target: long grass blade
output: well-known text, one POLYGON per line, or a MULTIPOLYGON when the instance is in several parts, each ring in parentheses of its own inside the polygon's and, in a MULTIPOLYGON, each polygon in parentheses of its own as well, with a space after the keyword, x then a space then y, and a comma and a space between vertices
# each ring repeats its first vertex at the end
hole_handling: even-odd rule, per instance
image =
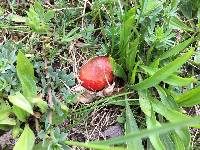
POLYGON ((126 56, 127 52, 128 44, 132 34, 131 34, 132 32, 131 31, 133 28, 135 20, 135 15, 136 11, 135 8, 130 9, 128 12, 127 11, 123 17, 123 23, 120 30, 120 40, 119 47, 120 53, 120 57, 122 64, 123 67, 125 67, 126 63, 126 56))
MULTIPOLYGON (((164 150, 165 148, 165 147, 161 140, 159 136, 159 134, 152 134, 154 135, 150 135, 149 137, 152 144, 156 150, 164 150)), ((152 116, 150 117, 147 116, 146 118, 147 128, 150 129, 157 127, 158 127, 162 126, 160 124, 156 119, 154 112, 152 110, 152 116)))
MULTIPOLYGON (((126 101, 126 121, 125 128, 126 126, 125 131, 126 135, 130 133, 134 133, 134 132, 139 130, 135 119, 133 113, 130 108, 128 101, 126 101)), ((137 149, 141 150, 145 148, 143 147, 141 139, 139 139, 137 140, 128 141, 126 142, 127 144, 127 149, 130 150, 139 150, 137 149)))
POLYGON ((184 93, 176 98, 176 102, 181 106, 187 107, 191 107, 195 105, 200 104, 200 86, 197 87, 184 93))
POLYGON ((90 148, 98 150, 125 150, 125 148, 115 147, 105 146, 107 145, 94 144, 90 142, 85 143, 73 141, 65 141, 64 143, 68 145, 76 146, 81 147, 90 148))
POLYGON ((184 64, 192 55, 194 51, 192 48, 190 51, 186 53, 182 56, 176 59, 172 62, 160 69, 154 74, 150 77, 137 84, 132 87, 137 90, 146 89, 148 88, 156 85, 159 84, 159 83, 167 78, 184 64))
MULTIPOLYGON (((162 81, 164 82, 170 84, 168 85, 181 86, 186 86, 192 83, 194 83, 198 80, 193 77, 189 78, 185 78, 178 76, 174 74, 173 74, 171 75, 167 78, 164 80, 162 81)), ((146 66, 141 66, 142 69, 146 72, 152 76, 157 70, 158 72, 158 69, 146 66)))
POLYGON ((193 42, 195 38, 193 37, 190 38, 175 46, 171 49, 165 52, 160 56, 160 60, 166 59, 175 55, 184 50, 187 46, 193 42))
MULTIPOLYGON (((145 114, 146 115, 146 119, 147 129, 151 129, 155 127, 161 126, 159 122, 157 121, 155 117, 155 113, 153 112, 152 107, 150 101, 151 103, 151 99, 149 99, 148 95, 148 91, 146 90, 142 90, 138 92, 139 96, 139 98, 140 106, 142 110, 145 114)), ((165 148, 161 140, 160 139, 159 134, 153 134, 155 135, 150 135, 149 137, 151 144, 152 142, 153 147, 157 149, 157 150, 161 150, 165 149, 165 148)))
POLYGON ((193 29, 187 25, 183 22, 182 23, 182 19, 181 21, 178 17, 174 16, 172 18, 171 16, 170 23, 170 24, 179 29, 181 29, 187 31, 194 31, 194 29, 193 29))
POLYGON ((152 129, 145 129, 138 131, 135 132, 124 136, 114 138, 104 141, 97 141, 91 142, 89 143, 98 144, 103 144, 107 145, 120 144, 127 142, 129 140, 134 140, 140 138, 146 138, 153 134, 163 134, 170 131, 177 129, 180 129, 184 127, 191 126, 195 125, 200 123, 200 116, 196 116, 194 117, 185 119, 185 120, 178 121, 171 123, 166 123, 161 125, 161 127, 156 127, 152 129))
MULTIPOLYGON (((172 141, 175 141, 175 145, 176 149, 181 149, 184 144, 184 146, 183 150, 184 149, 190 146, 190 134, 188 128, 184 128, 179 130, 173 131, 171 133, 171 137, 172 141)), ((172 96, 171 97, 169 91, 164 92, 166 91, 165 90, 158 86, 156 88, 160 96, 161 100, 164 104, 167 107, 171 109, 181 113, 181 109, 180 109, 175 101, 172 96)), ((164 109, 163 111, 165 111, 164 109)), ((167 114, 167 111, 166 112, 167 114)))

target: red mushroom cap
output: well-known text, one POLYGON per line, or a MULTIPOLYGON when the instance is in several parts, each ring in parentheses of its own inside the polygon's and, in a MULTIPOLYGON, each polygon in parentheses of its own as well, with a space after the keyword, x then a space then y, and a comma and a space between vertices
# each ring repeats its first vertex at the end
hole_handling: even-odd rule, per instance
POLYGON ((89 60, 86 64, 81 67, 79 75, 81 76, 79 77, 82 82, 82 86, 89 90, 94 91, 98 91, 102 89, 107 86, 107 85, 113 81, 113 74, 112 67, 109 61, 109 58, 105 56, 97 56, 99 57, 95 57, 89 60))

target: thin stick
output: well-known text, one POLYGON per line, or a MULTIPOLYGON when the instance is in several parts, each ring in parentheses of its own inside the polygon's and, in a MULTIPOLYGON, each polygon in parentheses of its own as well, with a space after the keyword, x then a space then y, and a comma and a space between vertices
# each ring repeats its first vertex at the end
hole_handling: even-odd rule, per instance
POLYGON ((121 0, 118 0, 119 5, 121 12, 122 16, 124 14, 122 5, 120 1, 121 0))
MULTIPOLYGON (((87 0, 85 0, 83 10, 82 16, 86 15, 85 14, 86 7, 87 3, 87 0)), ((82 31, 84 28, 84 17, 82 17, 82 31)))
MULTIPOLYGON (((47 96, 48 104, 50 108, 50 110, 53 106, 52 97, 52 93, 50 85, 49 84, 48 90, 47 96)), ((48 83, 50 83, 51 82, 49 78, 48 69, 48 61, 46 57, 44 62, 45 64, 45 69, 46 77, 48 81, 48 83)), ((48 116, 48 120, 51 125, 52 123, 52 111, 50 111, 48 116)))

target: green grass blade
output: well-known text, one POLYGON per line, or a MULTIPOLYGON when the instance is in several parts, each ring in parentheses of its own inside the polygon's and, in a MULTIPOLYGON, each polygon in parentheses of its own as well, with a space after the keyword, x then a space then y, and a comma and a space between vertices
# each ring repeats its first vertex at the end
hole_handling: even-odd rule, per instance
POLYGON ((165 105, 161 102, 152 98, 152 104, 154 111, 160 114, 166 118, 168 120, 173 122, 174 121, 179 120, 183 120, 191 117, 188 117, 190 116, 185 115, 180 112, 179 112, 173 108, 170 107, 168 103, 168 106, 166 103, 165 105))
MULTIPOLYGON (((178 120, 183 120, 191 118, 191 117, 184 114, 180 112, 170 108, 163 104, 159 101, 154 99, 151 100, 152 106, 154 111, 160 114, 166 118, 168 120, 172 122, 176 122, 178 120)), ((200 125, 194 127, 198 127, 199 129, 200 125)))
POLYGON ((123 68, 118 64, 117 64, 113 58, 111 57, 109 57, 109 60, 112 66, 113 73, 114 75, 119 77, 125 80, 126 82, 127 78, 127 77, 125 73, 123 68))
POLYGON ((23 132, 19 138, 13 149, 14 150, 32 150, 32 149, 34 145, 35 140, 35 136, 33 132, 28 125, 26 125, 23 131, 23 132))
POLYGON ((104 145, 93 144, 92 142, 88 142, 87 144, 87 142, 85 143, 73 141, 65 141, 64 143, 68 145, 76 146, 80 147, 91 148, 97 150, 127 150, 124 148, 116 147, 112 147, 104 145))
POLYGON ((13 114, 14 113, 16 115, 17 119, 23 122, 26 122, 26 118, 27 119, 29 115, 26 111, 15 105, 12 107, 13 114))
MULTIPOLYGON (((126 101, 126 121, 125 128, 126 126, 125 131, 126 135, 130 133, 135 133, 133 132, 138 131, 138 127, 136 121, 132 112, 129 105, 128 101, 126 101)), ((130 150, 140 150, 144 149, 143 144, 142 146, 142 141, 139 139, 130 141, 125 142, 127 143, 127 149, 130 150)))
POLYGON ((151 105, 149 99, 148 100, 147 90, 140 90, 139 92, 138 90, 139 98, 139 102, 141 110, 143 111, 146 116, 151 117, 151 108, 152 110, 151 105))
POLYGON ((135 64, 134 68, 131 73, 130 83, 133 84, 135 83, 135 79, 138 68, 138 67, 140 63, 140 61, 139 61, 135 64))
POLYGON ((123 67, 125 67, 126 63, 126 57, 128 46, 129 41, 132 35, 132 31, 130 30, 132 30, 134 26, 135 18, 136 9, 134 8, 130 9, 128 12, 127 11, 123 17, 123 21, 122 25, 120 29, 120 40, 119 45, 120 55, 120 59, 123 67))
POLYGON ((181 20, 177 17, 173 16, 172 18, 171 16, 170 23, 170 24, 179 29, 181 29, 187 31, 195 31, 190 27, 186 25, 186 24, 181 21, 183 20, 181 20))
MULTIPOLYGON (((171 136, 172 141, 175 141, 175 145, 173 145, 177 148, 175 149, 181 149, 183 145, 186 147, 188 147, 190 144, 190 134, 188 128, 183 128, 185 129, 176 130, 176 132, 174 131, 171 132, 171 135, 175 135, 176 136, 171 136)), ((165 107, 167 107, 171 109, 181 113, 181 111, 177 104, 173 98, 174 97, 171 97, 169 92, 167 90, 166 92, 159 86, 156 87, 156 88, 160 96, 162 102, 164 103, 165 107)), ((167 111, 163 109, 163 111, 167 113, 167 111)), ((170 116, 170 115, 171 114, 167 115, 170 116)))
MULTIPOLYGON (((186 127, 184 128, 175 130, 175 132, 178 136, 184 145, 185 147, 185 149, 190 149, 188 148, 192 146, 190 146, 191 141, 191 137, 190 132, 188 127, 186 127)), ((176 137, 172 137, 173 140, 179 140, 177 139, 173 139, 176 137)), ((178 147, 177 142, 175 146, 177 147, 177 145, 178 147)), ((180 141, 179 142, 180 144, 180 141)))
POLYGON ((171 149, 175 150, 175 145, 173 141, 173 140, 170 135, 171 133, 172 132, 174 131, 170 131, 169 133, 164 134, 160 135, 161 140, 164 144, 166 148, 166 150, 173 150, 171 149))
POLYGON ((17 56, 17 64, 16 68, 17 70, 17 74, 22 85, 23 95, 26 97, 36 97, 37 93, 36 84, 34 75, 34 71, 33 66, 28 58, 20 51, 19 52, 17 56))
POLYGON ((194 51, 192 48, 190 51, 186 53, 182 56, 176 59, 172 62, 160 69, 154 74, 150 77, 137 84, 132 87, 137 90, 146 89, 148 88, 156 85, 159 84, 159 83, 167 78, 184 64, 192 55, 194 51))
MULTIPOLYGON (((183 78, 174 74, 173 74, 171 75, 167 78, 164 80, 162 80, 166 83, 171 84, 169 85, 180 86, 186 86, 197 81, 198 80, 192 77, 190 78, 183 78)), ((158 69, 149 67, 147 66, 141 66, 142 69, 146 72, 152 76, 157 70, 158 72, 158 69)))
POLYGON ((107 145, 120 144, 127 142, 129 140, 134 140, 140 138, 145 138, 151 136, 153 134, 163 134, 170 131, 177 129, 180 129, 184 127, 191 126, 195 125, 200 123, 200 116, 196 116, 194 117, 185 119, 185 120, 178 121, 171 123, 166 123, 161 125, 161 127, 156 127, 152 129, 145 129, 138 131, 135 132, 128 135, 123 136, 114 138, 104 141, 97 141, 91 142, 89 143, 98 144, 103 144, 107 145))
MULTIPOLYGON (((150 99, 149 99, 148 95, 148 91, 146 90, 142 90, 138 92, 139 96, 139 98, 140 106, 142 110, 145 114, 146 115, 146 119, 147 129, 151 129, 155 127, 161 126, 159 122, 157 121, 155 117, 155 113, 152 111, 152 107, 150 101, 152 100, 150 99)), ((150 141, 154 147, 155 148, 158 150, 162 150, 165 149, 163 144, 162 143, 160 139, 159 134, 157 134, 149 136, 150 140, 150 141)))
POLYGON ((198 82, 196 81, 198 80, 193 77, 189 78, 183 78, 179 76, 175 75, 171 75, 170 77, 163 81, 166 83, 171 84, 169 85, 180 86, 186 86, 192 83, 198 82))
MULTIPOLYGON (((164 150, 165 148, 165 147, 161 140, 159 136, 159 134, 152 134, 154 135, 150 135, 149 137, 152 144, 156 150, 164 150)), ((154 112, 152 110, 152 116, 150 117, 147 116, 146 119, 147 127, 148 129, 152 129, 156 127, 160 127, 161 126, 160 124, 156 119, 154 112)))
POLYGON ((3 125, 9 126, 13 126, 16 125, 16 120, 12 119, 14 118, 8 118, 7 116, 7 118, 0 120, 0 126, 3 125))
POLYGON ((156 86, 156 89, 158 93, 162 103, 167 107, 168 107, 175 110, 180 111, 180 109, 174 99, 170 94, 170 93, 165 90, 167 89, 165 89, 160 86, 156 86))
MULTIPOLYGON (((175 147, 175 149, 178 150, 182 150, 186 149, 182 139, 181 139, 177 133, 173 132, 171 136, 172 136, 173 141, 174 141, 176 149, 175 147)), ((188 144, 188 146, 189 146, 189 145, 188 144)))
POLYGON ((135 64, 135 60, 138 49, 139 41, 140 38, 138 36, 134 41, 130 43, 130 46, 128 50, 127 48, 127 54, 126 65, 128 70, 131 71, 132 71, 133 68, 135 64))
POLYGON ((33 116, 33 108, 30 103, 21 93, 17 92, 15 95, 9 96, 8 97, 9 101, 14 105, 22 109, 28 113, 32 114, 33 116))
POLYGON ((161 6, 162 6, 163 2, 155 0, 146 0, 148 1, 144 1, 144 8, 142 14, 143 16, 147 16, 151 14, 154 10, 161 6))
POLYGON ((197 87, 184 93, 176 98, 176 102, 181 106, 187 107, 191 107, 195 105, 200 104, 200 86, 197 87))
POLYGON ((160 56, 160 60, 162 60, 173 56, 184 50, 187 46, 193 42, 195 38, 193 37, 190 38, 181 43, 179 43, 179 44, 175 46, 171 49, 165 52, 160 56))

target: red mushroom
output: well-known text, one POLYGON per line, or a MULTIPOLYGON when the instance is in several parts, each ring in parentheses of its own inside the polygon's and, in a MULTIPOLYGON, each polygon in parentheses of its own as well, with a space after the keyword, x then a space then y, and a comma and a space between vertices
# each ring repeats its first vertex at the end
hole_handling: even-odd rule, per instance
POLYGON ((113 82, 113 74, 112 67, 109 61, 109 58, 105 56, 97 56, 99 57, 95 57, 89 60, 86 64, 82 66, 79 73, 80 77, 79 77, 82 82, 82 86, 89 90, 93 91, 97 91, 101 90, 111 83, 113 82))

